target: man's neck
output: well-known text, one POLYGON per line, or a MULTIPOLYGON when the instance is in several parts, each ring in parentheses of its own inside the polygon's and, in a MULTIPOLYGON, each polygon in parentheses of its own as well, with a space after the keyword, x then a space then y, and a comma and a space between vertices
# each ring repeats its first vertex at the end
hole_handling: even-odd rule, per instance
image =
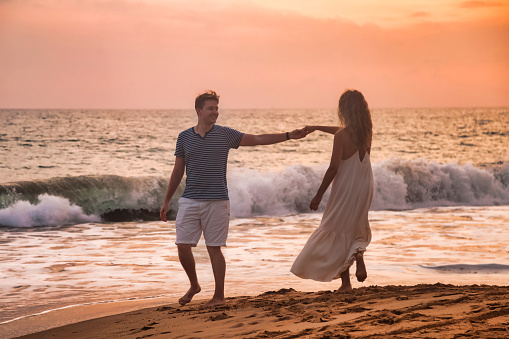
POLYGON ((194 128, 194 130, 195 132, 203 137, 205 136, 205 134, 211 130, 213 126, 213 124, 208 124, 200 123, 200 121, 199 120, 197 124, 194 128))

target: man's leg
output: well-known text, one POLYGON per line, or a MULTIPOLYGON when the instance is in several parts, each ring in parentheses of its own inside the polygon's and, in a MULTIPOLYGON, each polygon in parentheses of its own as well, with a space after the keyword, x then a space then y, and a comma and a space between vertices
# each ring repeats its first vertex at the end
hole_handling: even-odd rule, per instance
POLYGON ((186 273, 189 279, 190 283, 190 287, 188 291, 179 301, 180 305, 184 305, 188 303, 192 300, 193 296, 201 291, 201 288, 198 282, 195 266, 195 262, 194 257, 192 253, 192 244, 178 244, 178 253, 180 262, 186 273))
POLYGON ((225 304, 224 291, 225 274, 226 270, 226 265, 224 257, 221 250, 221 246, 206 246, 210 257, 215 281, 215 290, 213 298, 209 302, 204 305, 208 307, 225 304))
POLYGON ((220 246, 225 246, 228 234, 230 210, 229 200, 219 200, 217 201, 210 201, 204 204, 202 219, 203 231, 207 248, 211 262, 215 281, 215 290, 213 298, 203 306, 208 307, 225 304, 224 289, 226 266, 225 260, 220 246))

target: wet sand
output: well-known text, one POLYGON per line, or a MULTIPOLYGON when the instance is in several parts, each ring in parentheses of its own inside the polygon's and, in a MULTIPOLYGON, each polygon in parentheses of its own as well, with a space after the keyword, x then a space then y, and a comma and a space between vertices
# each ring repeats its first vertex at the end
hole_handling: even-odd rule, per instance
POLYGON ((346 293, 335 293, 331 291, 301 292, 290 289, 266 292, 256 296, 241 296, 226 299, 228 304, 209 309, 202 309, 205 300, 196 300, 187 305, 169 304, 81 322, 21 337, 29 339, 56 338, 247 338, 368 338, 377 337, 400 338, 507 338, 509 334, 509 286, 470 285, 460 286, 437 284, 421 284, 412 286, 378 286, 362 287, 346 293))

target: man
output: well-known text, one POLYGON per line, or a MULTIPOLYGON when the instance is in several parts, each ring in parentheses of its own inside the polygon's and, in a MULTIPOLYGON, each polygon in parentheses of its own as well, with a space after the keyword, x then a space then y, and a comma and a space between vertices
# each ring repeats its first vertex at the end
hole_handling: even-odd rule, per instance
POLYGON ((175 155, 175 164, 170 179, 165 200, 160 212, 161 220, 167 221, 166 213, 168 212, 170 201, 181 181, 185 171, 186 175, 186 187, 182 196, 179 200, 179 208, 175 223, 176 227, 176 243, 178 250, 179 259, 190 281, 190 287, 186 294, 179 300, 180 305, 184 305, 190 302, 195 294, 201 291, 195 268, 195 261, 191 248, 196 246, 203 232, 213 271, 215 282, 215 290, 213 298, 204 306, 208 307, 225 304, 224 285, 226 266, 224 257, 221 250, 221 246, 225 246, 228 232, 230 209, 226 177, 226 172, 229 149, 241 146, 270 145, 292 139, 299 139, 305 137, 306 133, 304 129, 298 129, 287 133, 257 135, 245 134, 230 128, 215 125, 219 114, 218 108, 219 98, 215 92, 209 91, 198 96, 195 101, 195 108, 198 119, 197 125, 180 133, 177 140, 175 155))

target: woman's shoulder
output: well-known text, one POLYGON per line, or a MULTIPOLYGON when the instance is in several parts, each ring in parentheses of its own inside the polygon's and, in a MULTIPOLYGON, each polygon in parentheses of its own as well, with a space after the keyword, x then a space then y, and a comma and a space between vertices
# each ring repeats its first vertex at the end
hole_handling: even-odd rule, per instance
POLYGON ((344 143, 351 143, 352 141, 352 139, 350 131, 346 128, 341 128, 343 129, 339 129, 335 134, 335 139, 338 140, 342 141, 344 143))
POLYGON ((346 128, 340 128, 335 134, 335 136, 342 137, 344 137, 345 133, 348 133, 346 128))

